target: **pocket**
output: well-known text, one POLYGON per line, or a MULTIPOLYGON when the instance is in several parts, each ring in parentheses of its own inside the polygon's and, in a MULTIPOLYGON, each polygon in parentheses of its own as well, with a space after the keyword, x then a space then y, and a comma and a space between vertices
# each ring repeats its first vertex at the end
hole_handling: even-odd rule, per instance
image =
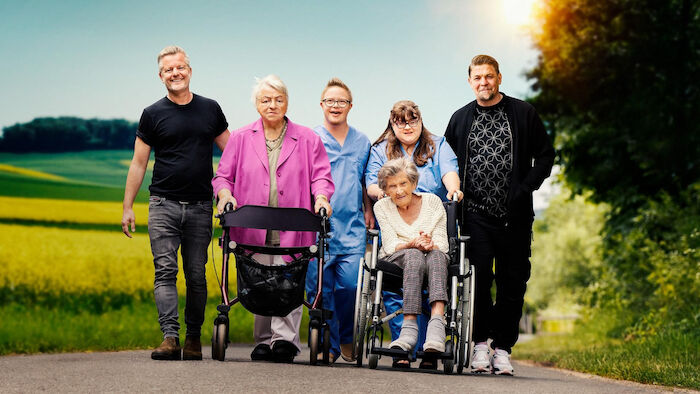
POLYGON ((160 197, 156 196, 150 196, 149 199, 149 208, 156 207, 162 205, 162 204, 165 199, 165 198, 160 197))

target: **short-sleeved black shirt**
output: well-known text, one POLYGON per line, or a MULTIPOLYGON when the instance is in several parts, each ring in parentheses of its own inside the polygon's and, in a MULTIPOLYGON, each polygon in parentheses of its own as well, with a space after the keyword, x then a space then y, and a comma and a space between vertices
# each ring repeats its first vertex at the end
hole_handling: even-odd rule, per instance
POLYGON ((214 139, 227 129, 228 124, 220 107, 216 101, 194 94, 190 103, 183 105, 176 104, 165 97, 145 109, 142 114, 136 135, 154 150, 155 158, 152 181, 149 189, 151 194, 179 201, 203 201, 212 199, 213 192, 211 181, 213 175, 212 160, 214 139))

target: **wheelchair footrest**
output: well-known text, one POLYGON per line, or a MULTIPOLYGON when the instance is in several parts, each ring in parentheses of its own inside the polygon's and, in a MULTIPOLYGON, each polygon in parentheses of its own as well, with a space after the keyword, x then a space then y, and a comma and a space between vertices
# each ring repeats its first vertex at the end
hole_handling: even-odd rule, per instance
POLYGON ((416 352, 416 357, 412 358, 408 352, 400 349, 386 348, 375 348, 377 347, 371 349, 370 354, 377 354, 391 357, 401 359, 407 359, 411 361, 415 361, 417 359, 453 359, 453 352, 426 352, 420 351, 416 352))

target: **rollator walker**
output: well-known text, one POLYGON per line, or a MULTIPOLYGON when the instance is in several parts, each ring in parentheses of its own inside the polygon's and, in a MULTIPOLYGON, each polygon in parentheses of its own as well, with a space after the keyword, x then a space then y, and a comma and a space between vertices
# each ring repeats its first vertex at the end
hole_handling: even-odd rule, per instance
POLYGON ((250 312, 266 316, 285 316, 301 305, 305 305, 309 310, 309 332, 310 363, 314 365, 318 363, 317 356, 319 352, 323 351, 323 363, 329 364, 330 340, 330 332, 327 321, 332 317, 332 312, 323 308, 322 286, 323 280, 323 267, 327 246, 326 242, 331 226, 325 209, 321 208, 318 216, 304 208, 284 208, 249 205, 245 205, 234 211, 233 206, 229 202, 223 214, 217 216, 224 231, 219 241, 223 252, 221 287, 222 303, 217 306, 218 314, 214 321, 212 340, 212 358, 223 362, 229 341, 229 319, 228 314, 232 306, 239 302, 250 312), (316 243, 308 246, 290 247, 261 246, 240 244, 230 238, 229 231, 233 227, 285 231, 305 231, 318 233, 316 243), (315 258, 318 265, 318 279, 314 303, 309 303, 304 300, 305 281, 309 261, 315 258), (229 257, 232 252, 235 257, 237 275, 237 297, 231 299, 229 295, 229 257), (256 253, 286 257, 289 261, 287 265, 267 266, 259 263, 253 258, 256 253), (325 334, 320 338, 321 329, 325 334))

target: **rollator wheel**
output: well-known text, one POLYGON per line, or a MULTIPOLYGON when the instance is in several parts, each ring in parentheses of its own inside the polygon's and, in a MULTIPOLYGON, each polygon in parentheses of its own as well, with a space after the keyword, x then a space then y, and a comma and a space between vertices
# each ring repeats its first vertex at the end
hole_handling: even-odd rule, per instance
POLYGON ((323 361, 326 365, 330 364, 330 350, 331 346, 330 339, 330 330, 328 326, 324 329, 323 340, 323 361))
MULTIPOLYGON (((454 359, 443 359, 443 369, 445 374, 452 374, 454 369, 454 359)), ((451 340, 450 340, 446 343, 446 347, 445 352, 450 353, 452 352, 453 348, 453 344, 451 340)))
POLYGON ((370 354, 369 356, 369 360, 368 364, 370 369, 375 369, 377 368, 379 356, 376 354, 370 354))
POLYGON ((227 344, 227 327, 225 323, 220 323, 215 325, 213 329, 212 340, 212 359, 222 361, 224 361, 227 344))
POLYGON ((318 360, 319 346, 319 328, 313 328, 310 330, 309 337, 310 359, 310 365, 316 365, 318 360))

